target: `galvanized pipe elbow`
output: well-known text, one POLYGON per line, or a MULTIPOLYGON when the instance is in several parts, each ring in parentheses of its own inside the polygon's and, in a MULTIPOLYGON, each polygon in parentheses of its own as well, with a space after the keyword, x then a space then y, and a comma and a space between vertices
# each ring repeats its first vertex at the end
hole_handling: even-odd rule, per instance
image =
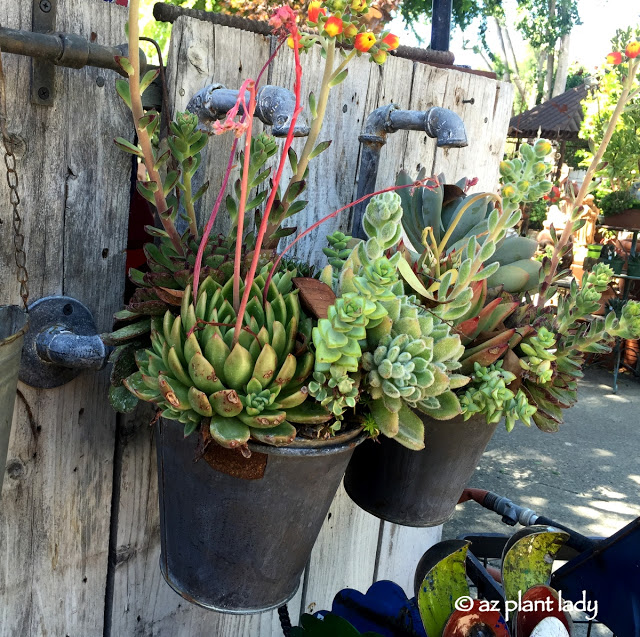
MULTIPOLYGON (((292 92, 281 87, 267 85, 257 90, 255 115, 265 124, 272 127, 272 132, 275 137, 287 137, 295 109, 295 97, 292 92)), ((222 84, 215 83, 203 88, 192 97, 187 106, 187 111, 194 113, 199 117, 199 129, 209 134, 214 134, 214 122, 224 118, 228 111, 232 109, 237 101, 239 91, 225 88, 222 84)), ((294 132, 294 137, 303 137, 309 135, 309 127, 304 115, 300 114, 296 120, 294 132)), ((247 93, 245 102, 249 103, 249 94, 247 93)), ((242 104, 239 112, 243 113, 242 104)))
POLYGON ((62 326, 53 326, 39 333, 36 339, 36 350, 41 360, 50 363, 67 368, 101 370, 107 363, 107 349, 100 337, 96 335, 78 335, 62 326))

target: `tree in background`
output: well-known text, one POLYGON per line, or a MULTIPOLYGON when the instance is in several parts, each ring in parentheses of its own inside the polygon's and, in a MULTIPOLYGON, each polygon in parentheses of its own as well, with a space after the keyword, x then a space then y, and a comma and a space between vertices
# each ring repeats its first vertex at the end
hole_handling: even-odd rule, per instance
MULTIPOLYGON (((576 0, 516 0, 518 18, 511 27, 505 16, 505 2, 501 0, 453 0, 453 23, 465 33, 477 23, 479 43, 470 48, 483 57, 488 68, 517 86, 519 97, 515 106, 522 110, 564 92, 570 60, 569 55, 570 34, 574 26, 580 23, 576 0), (514 29, 520 33, 530 47, 530 56, 520 61, 516 56, 511 37, 514 29), (493 50, 486 37, 490 28, 496 30, 499 50, 493 50)), ((399 11, 407 23, 411 25, 430 18, 432 10, 432 0, 403 0, 399 11)))

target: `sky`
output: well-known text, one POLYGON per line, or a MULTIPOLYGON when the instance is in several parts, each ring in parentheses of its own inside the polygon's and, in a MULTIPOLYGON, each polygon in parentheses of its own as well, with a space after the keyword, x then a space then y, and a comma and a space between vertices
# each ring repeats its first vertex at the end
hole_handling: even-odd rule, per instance
MULTIPOLYGON (((590 69, 602 64, 606 55, 610 52, 610 41, 617 28, 623 28, 640 24, 640 12, 637 4, 628 0, 578 0, 578 10, 583 24, 574 28, 571 38, 571 58, 590 69)), ((463 50, 462 45, 463 37, 459 30, 455 30, 452 35, 451 49, 456 56, 455 63, 468 65, 478 69, 487 69, 481 57, 472 52, 463 50)), ((411 32, 405 31, 401 39, 402 43, 411 46, 426 46, 430 38, 430 25, 425 25, 417 29, 425 42, 420 45, 411 32)), ((514 29, 510 31, 515 50, 520 59, 526 56, 526 46, 518 33, 514 29)), ((504 0, 508 23, 516 17, 516 0, 504 0)), ((472 25, 465 33, 465 38, 469 40, 472 46, 475 42, 476 29, 472 25)), ((489 43, 496 52, 499 48, 496 35, 493 31, 489 37, 489 43)), ((395 20, 390 28, 399 35, 403 28, 401 20, 395 20)))

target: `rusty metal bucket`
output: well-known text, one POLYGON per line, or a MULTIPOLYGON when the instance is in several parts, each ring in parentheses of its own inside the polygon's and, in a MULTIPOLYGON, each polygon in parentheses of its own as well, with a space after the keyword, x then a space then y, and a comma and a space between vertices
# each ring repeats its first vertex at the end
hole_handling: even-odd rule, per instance
MULTIPOLYGON (((357 432, 353 438, 334 439, 319 446, 312 444, 278 448, 251 442, 252 458, 248 461, 235 452, 225 468, 233 476, 213 468, 216 459, 206 457, 194 463, 195 446, 183 439, 183 426, 177 422, 161 419, 156 426, 161 542, 160 568, 165 579, 173 589, 190 602, 222 613, 245 614, 264 612, 282 606, 295 595, 301 576, 353 451, 365 437, 357 432)), ((216 446, 216 453, 227 453, 216 446)))
POLYGON ((452 516, 459 498, 476 468, 478 462, 495 431, 497 424, 488 425, 483 417, 473 417, 465 422, 461 416, 447 421, 440 421, 416 412, 425 424, 425 449, 418 451, 409 450, 391 439, 380 436, 377 441, 368 440, 356 450, 346 470, 344 485, 349 496, 359 507, 379 518, 396 524, 418 527, 436 526, 442 524, 452 516))
POLYGON ((0 493, 2 489, 11 428, 24 335, 28 328, 27 313, 23 308, 16 306, 0 306, 0 493))

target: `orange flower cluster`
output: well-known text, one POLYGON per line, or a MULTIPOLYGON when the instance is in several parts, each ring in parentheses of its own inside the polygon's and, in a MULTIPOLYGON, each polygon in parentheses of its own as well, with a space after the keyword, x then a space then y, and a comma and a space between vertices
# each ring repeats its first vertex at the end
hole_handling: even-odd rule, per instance
MULTIPOLYGON (((640 55, 640 42, 636 41, 632 41, 626 46, 624 54, 628 59, 634 59, 640 55)), ((607 54, 606 60, 608 64, 617 65, 621 64, 623 60, 623 53, 616 51, 607 54)))
MULTIPOLYGON (((369 10, 368 0, 360 0, 312 0, 308 6, 307 17, 307 24, 317 29, 321 35, 330 38, 335 38, 339 43, 351 46, 359 53, 368 53, 371 60, 379 64, 383 64, 387 57, 387 52, 396 49, 399 45, 399 40, 397 36, 388 32, 377 34, 371 31, 365 17, 369 10)), ((300 45, 305 48, 309 48, 313 42, 312 38, 304 38, 300 45)), ((292 40, 288 44, 294 46, 292 40)))

